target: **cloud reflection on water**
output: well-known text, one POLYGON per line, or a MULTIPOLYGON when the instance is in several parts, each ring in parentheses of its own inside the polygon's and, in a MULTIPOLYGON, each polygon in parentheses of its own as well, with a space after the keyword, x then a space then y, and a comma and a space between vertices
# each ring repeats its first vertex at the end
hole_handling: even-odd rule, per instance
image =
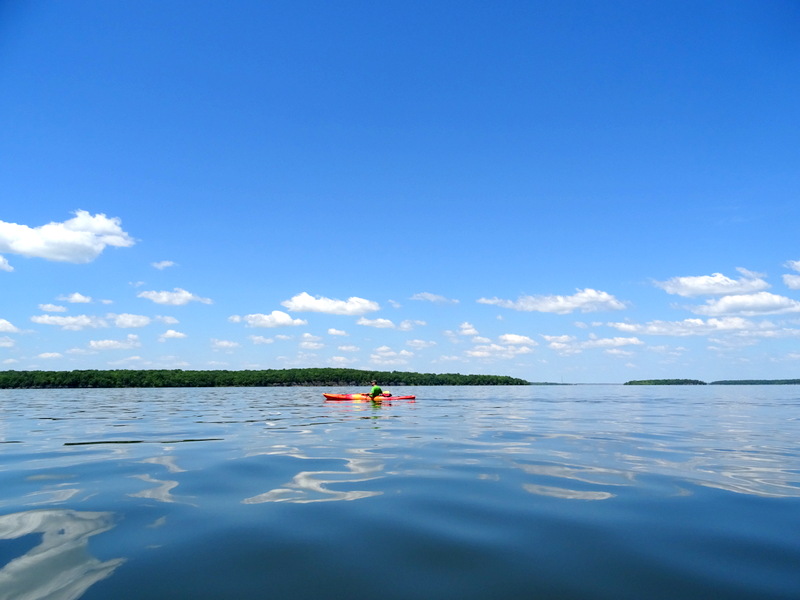
POLYGON ((35 510, 0 516, 0 539, 14 539, 41 532, 43 541, 25 554, 12 560, 0 570, 0 600, 73 600, 82 596, 89 587, 111 575, 125 560, 120 558, 103 562, 90 555, 88 548, 88 538, 114 528, 111 512, 83 512, 71 510, 35 510))
MULTIPOLYGON (((355 483, 377 479, 384 476, 375 474, 384 470, 384 463, 373 458, 343 458, 345 470, 338 471, 330 470, 308 471, 301 471, 283 486, 243 500, 242 504, 254 504, 270 502, 306 503, 336 501, 350 501, 379 495, 383 492, 358 490, 340 491, 328 489, 327 485, 337 483, 355 483)), ((289 454, 295 458, 306 460, 314 460, 313 458, 296 454, 289 454)))

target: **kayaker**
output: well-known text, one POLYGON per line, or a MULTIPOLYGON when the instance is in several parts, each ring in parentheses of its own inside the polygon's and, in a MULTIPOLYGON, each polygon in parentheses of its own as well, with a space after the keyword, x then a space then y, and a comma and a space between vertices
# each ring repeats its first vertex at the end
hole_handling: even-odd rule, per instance
POLYGON ((370 396, 373 401, 377 397, 383 395, 383 391, 377 384, 377 380, 371 380, 372 388, 368 395, 370 396))

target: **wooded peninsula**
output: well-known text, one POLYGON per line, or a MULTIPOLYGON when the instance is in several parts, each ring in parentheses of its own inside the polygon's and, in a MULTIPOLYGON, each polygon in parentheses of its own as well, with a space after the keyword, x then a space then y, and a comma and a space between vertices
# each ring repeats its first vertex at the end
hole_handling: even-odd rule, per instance
POLYGON ((653 380, 634 380, 626 382, 624 385, 795 385, 800 384, 800 379, 770 380, 722 380, 710 382, 710 384, 699 380, 687 379, 655 379, 653 380))
POLYGON ((383 386, 500 385, 531 385, 528 381, 507 376, 420 373, 394 371, 388 372, 333 368, 302 368, 234 371, 220 370, 92 370, 58 371, 0 371, 0 389, 114 388, 214 387, 330 386, 368 387, 373 379, 383 386))

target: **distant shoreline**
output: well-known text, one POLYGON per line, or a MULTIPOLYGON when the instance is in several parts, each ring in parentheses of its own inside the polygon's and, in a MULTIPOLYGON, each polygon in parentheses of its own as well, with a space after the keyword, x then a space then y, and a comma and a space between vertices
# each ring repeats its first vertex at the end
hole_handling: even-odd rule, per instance
POLYGON ((720 380, 707 383, 699 380, 681 379, 657 379, 653 380, 634 380, 626 382, 624 385, 796 385, 800 384, 800 379, 762 380, 720 380))
POLYGON ((261 387, 292 387, 335 386, 368 387, 372 380, 376 380, 382 386, 504 385, 532 385, 528 381, 508 376, 486 375, 464 375, 456 373, 434 374, 430 373, 373 371, 331 368, 304 368, 230 371, 226 370, 86 370, 60 371, 0 371, 0 389, 67 389, 122 388, 261 387))

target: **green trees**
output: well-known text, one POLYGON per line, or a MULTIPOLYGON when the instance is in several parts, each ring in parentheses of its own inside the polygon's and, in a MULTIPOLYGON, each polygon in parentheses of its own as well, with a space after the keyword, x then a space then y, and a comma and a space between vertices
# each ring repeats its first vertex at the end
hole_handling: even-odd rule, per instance
POLYGON ((529 385, 526 380, 505 376, 419 373, 393 371, 389 372, 331 368, 307 368, 303 369, 282 369, 231 371, 223 370, 202 371, 198 370, 90 370, 66 371, 0 371, 0 388, 35 388, 39 389, 58 388, 197 387, 255 387, 278 386, 343 386, 366 387, 373 378, 383 386, 452 385, 529 385))
POLYGON ((626 382, 625 385, 706 385, 704 381, 689 379, 655 379, 653 380, 634 380, 626 382))

